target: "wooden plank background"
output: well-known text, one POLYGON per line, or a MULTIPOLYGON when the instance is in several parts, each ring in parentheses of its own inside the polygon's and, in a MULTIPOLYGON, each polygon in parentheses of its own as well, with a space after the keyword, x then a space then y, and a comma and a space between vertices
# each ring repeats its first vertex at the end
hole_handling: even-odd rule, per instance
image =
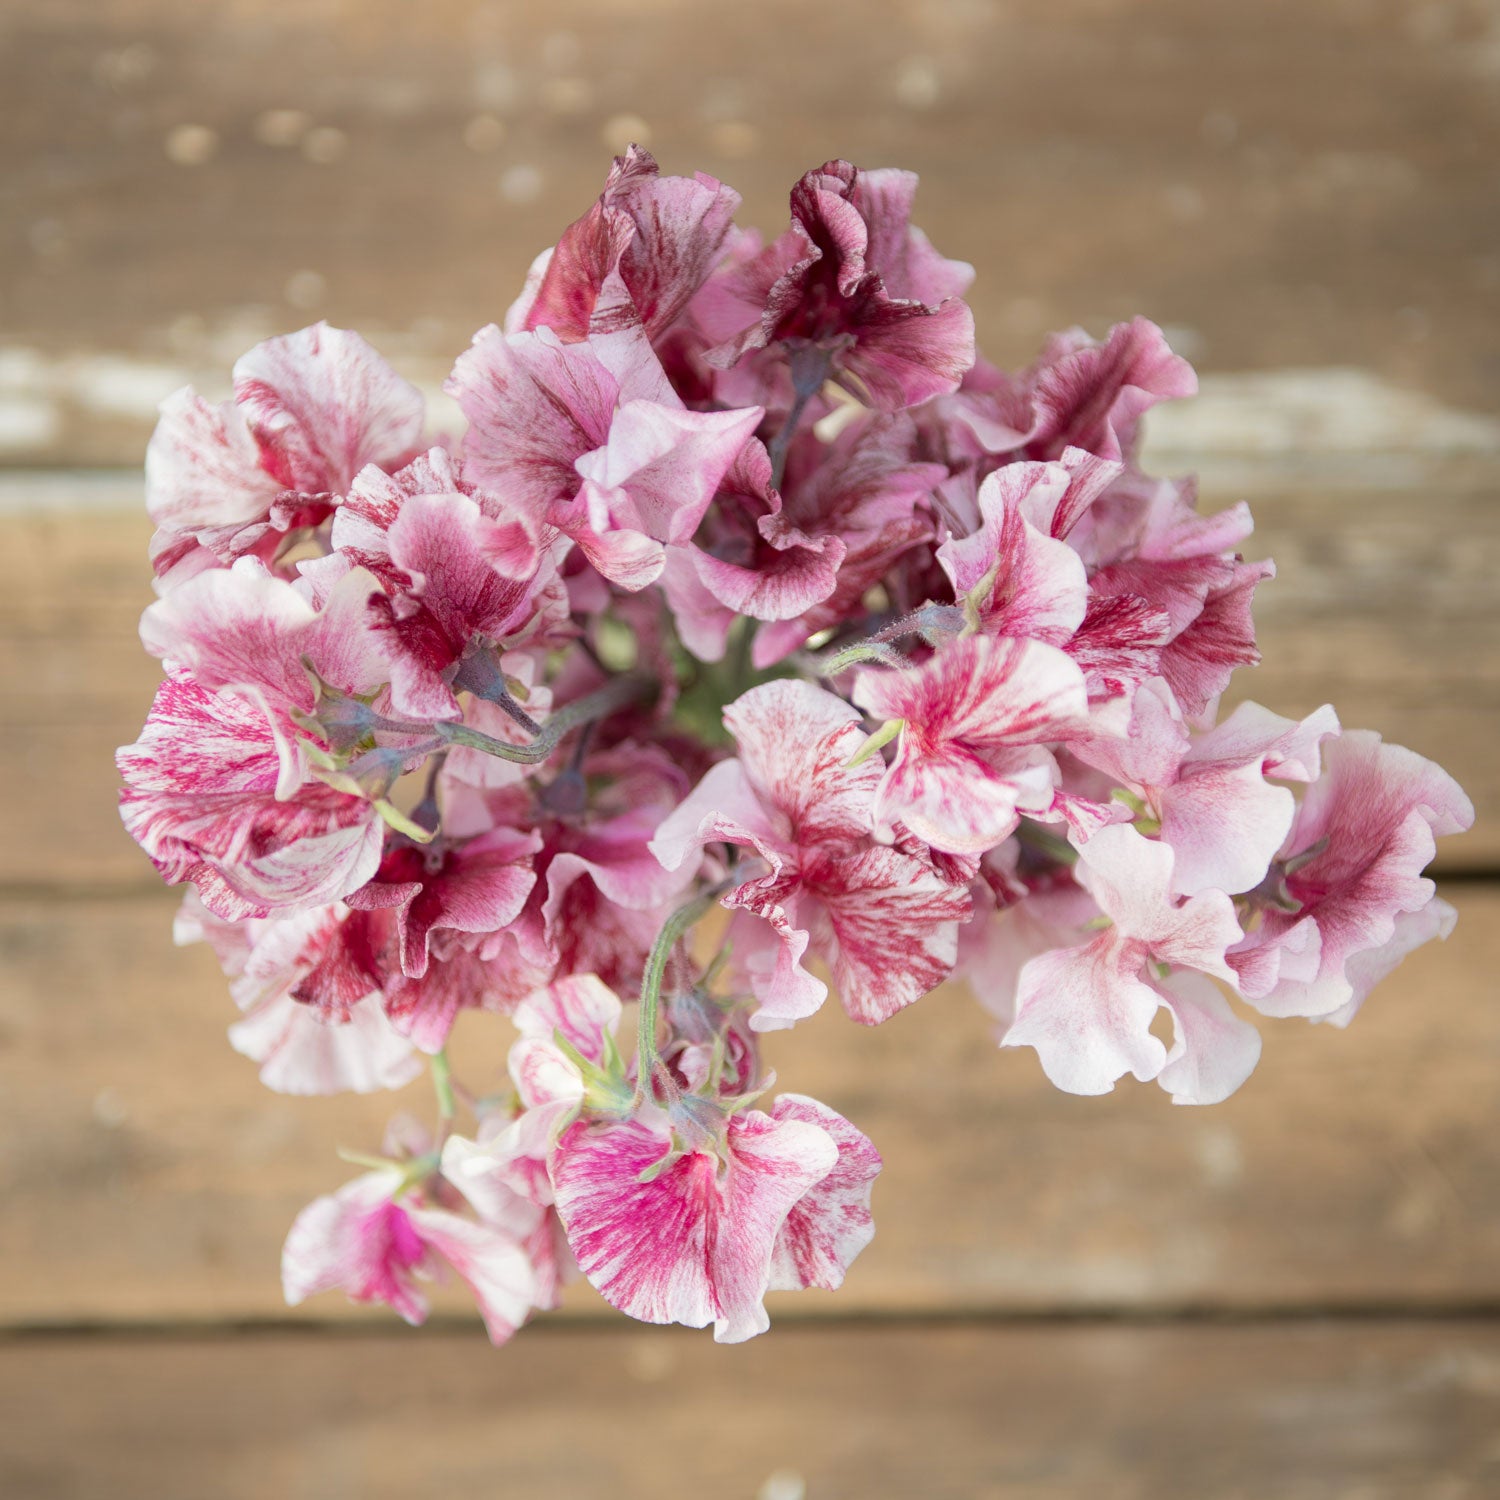
MULTIPOLYGON (((733 7, 692 0, 555 0, 545 7, 471 0, 13 0, 0 11, 0 514, 11 570, 0 600, 0 784, 8 793, 0 862, 0 1493, 7 1497, 402 1496, 448 1493, 659 1495, 666 1483, 728 1496, 1463 1500, 1500 1491, 1500 598, 1500 211, 1500 10, 1483 0, 840 0, 733 7), (1258 605, 1266 664, 1234 687, 1288 713, 1321 704, 1448 764, 1475 797, 1480 826, 1440 856, 1460 928, 1390 979, 1349 1032, 1269 1022, 1260 1072, 1224 1107, 1177 1111, 1149 1087, 1084 1101, 1051 1091, 1028 1053, 998 1053, 970 999, 948 990, 873 1033, 824 1017, 775 1043, 781 1079, 848 1111, 885 1152, 876 1240, 839 1295, 778 1299, 770 1337, 726 1351, 697 1336, 623 1326, 589 1294, 497 1354, 450 1299, 436 1328, 412 1334, 325 1298, 288 1316, 275 1285, 279 1241, 298 1204, 342 1178, 335 1145, 367 1145, 392 1100, 292 1101, 268 1094, 221 1036, 233 1010, 209 955, 170 948, 171 900, 115 822, 112 747, 135 736, 156 673, 133 634, 148 592, 138 466, 158 398, 188 379, 214 394, 250 342, 321 316, 361 330, 432 390, 476 326, 501 314, 532 255, 591 199, 612 148, 647 138, 668 170, 711 170, 746 193, 744 221, 777 227, 791 179, 830 154, 921 171, 920 221, 944 251, 976 262, 980 340, 993 358, 1024 363, 1048 328, 1150 314, 1204 373, 1202 397, 1156 414, 1150 455, 1163 471, 1199 470, 1210 507, 1248 498, 1279 574, 1258 605)), ((460 1042, 490 1066, 496 1027, 472 1023, 460 1042)))

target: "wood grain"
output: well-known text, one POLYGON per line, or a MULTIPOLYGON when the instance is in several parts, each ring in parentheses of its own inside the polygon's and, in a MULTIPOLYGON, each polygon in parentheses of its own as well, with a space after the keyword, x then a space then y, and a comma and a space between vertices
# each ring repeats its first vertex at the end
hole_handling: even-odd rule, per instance
POLYGON ((19 463, 135 462, 157 397, 186 378, 221 386, 231 359, 257 338, 322 316, 363 329, 414 374, 439 378, 475 328, 503 312, 530 261, 596 194, 610 152, 631 135, 648 137, 669 170, 708 169, 745 191, 745 220, 776 232, 795 176, 833 154, 921 171, 920 220, 941 248, 980 267, 974 300, 984 347, 1006 364, 1029 360, 1047 329, 1149 313, 1210 373, 1352 366, 1451 406, 1493 410, 1500 342, 1500 261, 1492 167, 1500 137, 1493 22, 1481 4, 1194 0, 1126 4, 1089 0, 848 0, 727 7, 700 0, 555 0, 543 7, 493 0, 237 0, 208 7, 171 0, 10 0, 0 17, 0 398, 6 454, 19 463))
MULTIPOLYGON (((775 1317, 893 1311, 1237 1308, 1304 1306, 1465 1306, 1500 1301, 1500 1018, 1493 977, 1500 962, 1500 891, 1454 887, 1461 922, 1453 939, 1412 956, 1345 1034, 1296 1022, 1264 1023, 1267 1056, 1238 1096, 1215 1109, 1176 1110, 1154 1086, 1127 1085, 1101 1100, 1062 1095, 1046 1083, 1030 1051, 998 1052, 979 1008, 957 988, 941 991, 878 1029, 855 1028, 831 1009, 772 1043, 780 1087, 821 1097, 867 1130, 887 1159, 875 1200, 879 1233, 839 1293, 778 1298, 775 1317)), ((269 1094, 222 1037, 233 1012, 210 954, 170 949, 169 899, 6 903, 0 907, 0 1097, 13 1124, 1 1144, 0 1325, 280 1317, 279 1246, 301 1204, 352 1176, 334 1149, 373 1150, 393 1109, 432 1119, 431 1092, 420 1082, 399 1098, 300 1100, 269 1094)), ((458 1028, 459 1073, 481 1093, 497 1082, 511 1028, 493 1017, 467 1016, 458 1028)), ((314 1319, 351 1316, 342 1299, 329 1295, 302 1311, 314 1319)), ((584 1286, 573 1310, 603 1311, 584 1286)))
POLYGON ((729 1350, 682 1331, 551 1330, 493 1352, 477 1338, 428 1333, 316 1338, 294 1333, 196 1340, 56 1339, 0 1344, 0 1490, 21 1500, 81 1500, 120 1495, 166 1500, 406 1500, 415 1495, 547 1496, 547 1500, 655 1500, 664 1492, 782 1500, 1365 1500, 1485 1500, 1500 1489, 1500 1330, 1480 1323, 1375 1323, 1359 1326, 798 1328, 729 1350))

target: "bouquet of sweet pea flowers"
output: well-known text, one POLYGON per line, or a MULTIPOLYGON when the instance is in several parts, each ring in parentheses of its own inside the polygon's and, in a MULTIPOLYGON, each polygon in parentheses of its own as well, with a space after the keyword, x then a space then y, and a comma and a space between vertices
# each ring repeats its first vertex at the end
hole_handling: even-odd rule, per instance
POLYGON ((146 462, 157 592, 141 636, 167 670, 139 741, 119 751, 124 823, 169 883, 190 882, 177 937, 213 945, 243 1013, 229 1035, 273 1090, 302 1094, 401 1088, 429 1065, 437 1087, 436 1129, 400 1117, 362 1175, 298 1215, 282 1259, 288 1299, 336 1288, 422 1321, 422 1281, 450 1270, 470 1286, 497 1344, 580 1275, 629 1316, 741 1340, 767 1328, 766 1291, 836 1286, 873 1233, 869 1199, 881 1157, 857 1126, 814 1098, 774 1091, 759 1042, 836 1000, 855 1023, 878 1024, 951 978, 967 982, 1007 1047, 1029 1047, 1058 1088, 1097 1095, 1127 1073, 1196 1105, 1224 1100, 1255 1068, 1261 1041, 1245 1010, 1346 1024, 1396 961, 1454 921, 1425 877, 1436 838, 1472 823, 1469 800, 1438 766, 1320 710, 1297 723, 1251 703, 1216 712, 1233 669, 1257 662, 1251 596, 1273 566, 1241 559, 1247 508, 1199 514, 1193 481, 1150 478, 1135 463, 1143 412, 1195 389, 1194 373, 1147 320, 1053 337, 1029 371, 1009 376, 976 357, 966 264, 943 258, 910 223, 915 177, 832 160, 795 184, 789 229, 769 243, 733 224, 739 196, 709 176, 667 177, 635 147, 615 161, 598 201, 537 259, 504 324, 479 331, 446 384, 468 424, 454 442, 425 437, 423 399, 356 335, 320 325, 260 344, 235 365, 233 400, 215 406, 186 389, 166 401, 146 462), (510 1020, 508 1066, 466 1088, 448 1064, 449 1032, 468 1009, 510 1020))

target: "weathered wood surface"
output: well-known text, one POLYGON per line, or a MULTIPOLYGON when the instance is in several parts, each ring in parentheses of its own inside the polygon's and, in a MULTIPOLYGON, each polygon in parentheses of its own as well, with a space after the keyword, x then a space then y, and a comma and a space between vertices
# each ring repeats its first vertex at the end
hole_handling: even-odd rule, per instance
POLYGON ((596 194, 609 154, 632 136, 648 140, 670 170, 708 169, 745 191, 744 221, 776 230, 794 177, 831 154, 923 172, 920 219, 939 246, 981 268, 973 297, 984 346, 1005 363, 1028 360, 1046 329, 1149 313, 1210 373, 1353 367, 1447 407, 1493 411, 1500 340, 1500 259, 1492 168, 1500 138, 1494 18, 1481 3, 1183 0, 1108 5, 1097 0, 853 0, 722 5, 703 0, 428 0, 240 0, 208 6, 172 0, 11 0, 0 12, 0 455, 24 463, 135 462, 157 398, 187 377, 221 387, 231 359, 257 338, 322 316, 364 329, 414 374, 438 380, 476 327, 502 313, 530 260, 596 194))
MULTIPOLYGON (((9 1498, 658 1494, 663 1493, 958 1500, 1468 1500, 1500 1493, 1500 1012, 1500 885, 1456 885, 1460 929, 1388 980, 1351 1032, 1270 1024, 1260 1073, 1225 1107, 1175 1111, 1149 1087, 1085 1101, 1051 1091, 1029 1053, 997 1054, 971 1001, 947 992, 873 1033, 825 1016, 775 1045, 782 1082, 843 1107, 883 1148, 877 1239, 838 1296, 779 1299, 772 1336, 735 1352, 674 1332, 579 1326, 595 1299, 494 1355, 474 1329, 376 1333, 334 1297, 304 1313, 330 1326, 233 1334, 228 1325, 281 1318, 275 1260, 290 1215, 347 1173, 333 1146, 370 1144, 393 1100, 294 1101, 267 1094, 221 1035, 233 1012, 210 956, 169 948, 170 901, 116 824, 111 750, 137 732, 157 672, 133 636, 148 595, 137 478, 16 470, 138 465, 158 398, 185 381, 222 393, 232 359, 258 339, 320 317, 362 329, 411 377, 434 389, 475 327, 504 311, 532 255, 593 198, 610 151, 643 138, 671 171, 711 170, 745 191, 743 222, 778 227, 792 178, 829 154, 920 170, 919 220, 944 252, 974 260, 980 342, 996 360, 1024 363, 1049 328, 1150 314, 1206 375, 1202 397, 1152 414, 1155 466, 1201 470, 1210 506, 1248 498, 1281 576, 1260 594, 1265 665, 1233 688, 1290 714, 1332 699, 1345 717, 1444 761, 1476 797, 1480 827, 1442 852, 1442 869, 1500 871, 1500 199, 1500 49, 1492 7, 1467 0, 1159 0, 874 0, 722 6, 703 0, 225 0, 11 0, 0 9, 0 466, 8 584, 0 603, 0 775, 8 793, 0 876, 0 1327, 50 1329, 0 1340, 0 1493, 9 1498), (1228 1309, 1245 1323, 1147 1320, 1228 1309), (202 1334, 163 1338, 144 1330, 180 1321, 202 1334)), ((463 1046, 496 1057, 505 1025, 469 1020, 463 1046)))
POLYGON ((192 1340, 54 1339, 0 1344, 0 1491, 23 1500, 150 1496, 152 1500, 394 1500, 447 1495, 655 1500, 664 1492, 761 1500, 1309 1500, 1488 1500, 1500 1490, 1500 1330, 1482 1323, 1374 1323, 1365 1325, 1130 1327, 890 1327, 782 1329, 750 1346, 727 1350, 680 1331, 560 1330, 497 1353, 470 1338, 402 1334, 317 1338, 297 1333, 192 1340))
MULTIPOLYGON (((878 1235, 839 1293, 778 1298, 775 1317, 904 1311, 1352 1307, 1500 1305, 1500 1015, 1493 978, 1500 964, 1500 892, 1460 885, 1449 890, 1462 915, 1452 940, 1423 950, 1387 981, 1349 1031, 1266 1022, 1263 1064, 1238 1096, 1212 1110, 1175 1109, 1155 1087, 1128 1084, 1101 1100, 1062 1095, 1044 1080, 1032 1052, 996 1050, 980 1009, 958 989, 942 991, 878 1029, 855 1028, 832 1008, 771 1045, 781 1087, 824 1098, 871 1134, 887 1160, 875 1197, 878 1235)), ((280 1317, 279 1244, 301 1204, 352 1176, 335 1147, 372 1150, 394 1108, 433 1118, 425 1081, 400 1096, 307 1100, 272 1096, 222 1036, 234 1014, 211 954, 169 947, 169 899, 6 903, 0 907, 0 1087, 12 1125, 1 1146, 0 1325, 280 1317)), ((510 1031, 505 1021, 470 1015, 458 1028, 459 1071, 482 1092, 497 1081, 510 1031)), ((302 1310, 314 1319, 356 1316, 332 1295, 302 1310)), ((584 1286, 573 1308, 603 1310, 584 1286)))

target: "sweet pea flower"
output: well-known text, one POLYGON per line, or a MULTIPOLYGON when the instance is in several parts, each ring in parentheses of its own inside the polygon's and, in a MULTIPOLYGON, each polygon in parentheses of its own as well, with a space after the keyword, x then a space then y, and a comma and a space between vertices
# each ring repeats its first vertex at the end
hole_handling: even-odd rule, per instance
POLYGON ((876 791, 872 810, 877 832, 890 838, 898 822, 935 850, 959 854, 981 854, 1009 837, 1023 813, 1050 813, 1059 771, 1046 742, 1061 740, 1086 724, 1088 705, 1083 676, 1068 655, 1038 640, 998 640, 970 635, 946 644, 919 667, 861 671, 853 689, 853 701, 877 719, 901 722, 897 750, 876 791))
POLYGON ((506 498, 540 544, 559 533, 569 536, 602 576, 626 589, 639 590, 657 579, 665 563, 665 544, 690 542, 721 479, 764 415, 759 407, 719 412, 690 412, 672 389, 655 355, 639 330, 566 343, 547 326, 507 335, 492 325, 475 336, 473 347, 460 358, 446 387, 471 423, 462 450, 473 482, 506 498))
POLYGON ((322 325, 263 343, 237 364, 231 402, 170 397, 147 458, 156 593, 141 635, 166 672, 138 742, 119 751, 122 819, 167 881, 191 884, 176 932, 212 944, 242 1014, 229 1035, 272 1089, 297 1095, 398 1088, 429 1067, 437 1127, 394 1127, 370 1171, 299 1214, 283 1253, 288 1300, 338 1287, 422 1321, 424 1279, 454 1271, 472 1286, 496 1343, 580 1274, 627 1315, 744 1340, 767 1327, 767 1291, 839 1285, 870 1238, 876 1147, 828 1105, 773 1090, 760 1039, 816 1012, 833 983, 850 1018, 874 1025, 953 977, 974 989, 1006 1047, 1031 1046, 1059 1088, 1103 1094, 1128 1072, 1188 1105, 1226 1099, 1257 1066, 1261 1038, 1239 1009, 1346 1023, 1398 959, 1454 922, 1424 873, 1437 836, 1468 827, 1473 807, 1430 761, 1340 725, 1328 706, 1295 721, 1248 702, 1220 718, 1230 674, 1259 660, 1251 602, 1273 565, 1246 559, 1248 508, 1200 514, 1195 480, 1143 473, 1142 417, 1196 387, 1193 372, 1146 319, 1053 337, 1030 369, 1012 377, 975 352, 967 265, 941 257, 910 223, 916 177, 829 161, 793 187, 790 228, 770 244, 732 223, 740 197, 711 176, 670 177, 634 145, 613 162, 599 196, 537 260, 503 324, 479 331, 446 383, 468 425, 453 441, 422 442, 422 398, 355 336, 322 325), (514 1022, 504 1079, 459 1080, 447 1044, 462 1015, 466 1059, 481 1016, 514 1022))
POLYGON ((1473 805, 1453 780, 1435 764, 1368 731, 1348 731, 1327 746, 1324 773, 1309 787, 1254 908, 1259 919, 1229 955, 1241 992, 1266 1016, 1308 1016, 1347 1025, 1372 987, 1406 953, 1431 937, 1448 935, 1455 916, 1422 873, 1435 854, 1435 837, 1461 832, 1473 825, 1473 805))
POLYGON ((378 868, 384 836, 379 816, 369 800, 317 783, 295 787, 292 800, 280 795, 286 781, 284 741, 261 708, 249 699, 205 690, 185 671, 175 670, 162 682, 140 740, 117 753, 117 765, 126 784, 119 801, 125 826, 169 884, 191 881, 210 910, 226 920, 294 914, 339 900, 364 884, 378 868))
POLYGON ((273 1091, 296 1095, 324 1095, 347 1091, 361 1093, 405 1087, 422 1069, 410 1042, 393 1029, 380 1006, 372 1001, 381 984, 373 956, 350 951, 343 941, 349 909, 338 904, 274 921, 252 919, 229 923, 218 917, 190 892, 173 926, 177 944, 207 941, 231 980, 231 995, 245 1014, 228 1032, 234 1050, 260 1064, 260 1080, 273 1091), (316 973, 325 998, 322 1005, 308 1004, 298 991, 316 973))
POLYGON ((430 1306, 418 1283, 454 1271, 473 1291, 492 1344, 505 1344, 536 1304, 536 1277, 519 1235, 510 1226, 482 1223, 431 1203, 419 1189, 407 1188, 404 1171, 397 1167, 367 1173, 305 1207, 292 1225, 282 1253, 282 1281, 287 1302, 293 1306, 320 1292, 341 1289, 356 1303, 382 1302, 415 1326, 424 1322, 430 1306))
MULTIPOLYGON (((1162 966, 1176 967, 1234 982, 1224 954, 1242 936, 1229 896, 1213 890, 1180 901, 1172 895, 1173 854, 1170 846, 1144 838, 1134 827, 1110 826, 1095 833, 1080 851, 1075 879, 1092 895, 1109 925, 1083 945, 1050 951, 1029 960, 1019 972, 1014 1020, 1001 1040, 1004 1046, 1034 1046, 1050 1081, 1070 1093, 1103 1094, 1127 1071, 1143 1081, 1159 1077, 1170 1062, 1168 1050, 1149 1028, 1158 1010, 1164 1007, 1172 1014, 1184 1054, 1217 1038, 1241 1060, 1259 1052, 1253 1029, 1202 994, 1166 991, 1155 980, 1162 966)), ((1237 1072, 1236 1064, 1216 1062, 1181 1072, 1237 1072)))
POLYGON ((639 326, 654 343, 671 328, 722 256, 740 196, 707 174, 663 178, 651 153, 633 144, 613 161, 602 193, 592 208, 565 231, 557 246, 538 257, 528 273, 526 290, 506 315, 507 333, 546 327, 570 343, 590 334, 617 332, 639 326))
POLYGON ((658 832, 650 847, 668 869, 678 869, 695 850, 721 842, 755 851, 763 873, 750 876, 723 898, 723 904, 760 921, 738 929, 760 1009, 750 1023, 760 1030, 784 1027, 816 1011, 827 988, 801 966, 808 949, 829 963, 845 1011, 864 1024, 878 1023, 921 997, 948 975, 956 956, 958 924, 971 914, 966 888, 917 855, 875 842, 873 808, 882 770, 872 759, 850 764, 864 743, 857 711, 834 695, 805 683, 779 680, 754 688, 725 709, 724 723, 739 745, 740 756, 716 765, 658 832))
POLYGON ((1142 316, 1113 327, 1103 341, 1095 341, 1079 328, 1050 338, 1038 362, 1004 391, 997 404, 1005 426, 1023 433, 1020 453, 1028 459, 1055 459, 1071 446, 1111 461, 1134 458, 1141 415, 1159 402, 1196 394, 1197 378, 1187 361, 1172 353, 1160 328, 1142 316))
POLYGON ((940 257, 909 220, 917 180, 913 174, 893 170, 860 172, 847 161, 836 160, 804 175, 791 194, 792 227, 759 255, 709 281, 696 309, 705 325, 720 330, 723 341, 705 357, 725 369, 747 352, 780 343, 816 351, 818 369, 848 379, 878 410, 895 411, 955 389, 975 358, 972 314, 960 298, 972 280, 972 266, 940 257))
POLYGON ((848 1265, 871 1238, 870 1186, 882 1163, 867 1139, 841 1116, 814 1100, 783 1095, 768 1113, 708 1094, 678 1095, 665 1107, 624 1094, 625 1072, 608 1051, 620 1006, 595 980, 554 989, 521 1011, 522 1039, 512 1051, 512 1071, 529 1111, 512 1131, 537 1151, 545 1140, 555 1206, 580 1270, 611 1304, 644 1321, 714 1327, 716 1342, 741 1342, 770 1326, 762 1301, 766 1290, 840 1285, 848 1265), (551 1037, 538 1035, 549 1021, 551 1037))
POLYGON ((239 360, 234 369, 234 400, 215 406, 186 388, 163 401, 160 421, 147 450, 147 510, 159 529, 152 551, 163 587, 249 552, 274 553, 292 528, 317 524, 326 517, 360 470, 370 463, 388 469, 401 467, 418 448, 424 420, 422 394, 398 376, 358 335, 320 323, 297 333, 264 341, 239 360))

